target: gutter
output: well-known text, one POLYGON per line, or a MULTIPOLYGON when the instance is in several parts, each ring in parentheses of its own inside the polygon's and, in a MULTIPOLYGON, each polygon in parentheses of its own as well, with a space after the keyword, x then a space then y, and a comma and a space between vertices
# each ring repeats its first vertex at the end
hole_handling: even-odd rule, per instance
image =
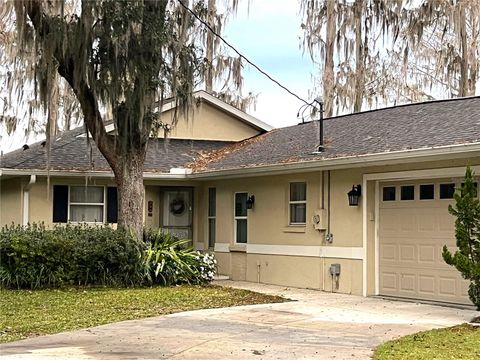
MULTIPOLYGON (((110 171, 88 171, 48 170, 50 171, 43 170, 21 169, 16 169, 4 168, 0 170, 0 177, 5 176, 23 176, 28 175, 45 176, 68 177, 78 177, 80 176, 92 178, 114 179, 114 174, 110 171)), ((191 178, 187 171, 179 173, 167 173, 145 172, 143 176, 146 179, 154 179, 177 180, 186 180, 191 178)))

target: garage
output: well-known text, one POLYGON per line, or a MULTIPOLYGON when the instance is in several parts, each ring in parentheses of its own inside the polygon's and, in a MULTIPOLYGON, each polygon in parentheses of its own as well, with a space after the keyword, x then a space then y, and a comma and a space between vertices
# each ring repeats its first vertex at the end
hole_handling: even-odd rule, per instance
POLYGON ((380 295, 463 304, 471 304, 468 298, 468 282, 462 279, 457 270, 444 262, 441 254, 444 244, 452 249, 455 245, 454 230, 454 217, 448 213, 448 205, 454 203, 453 196, 456 187, 460 187, 461 179, 435 179, 429 180, 380 183, 378 236, 379 244, 379 291, 380 295))

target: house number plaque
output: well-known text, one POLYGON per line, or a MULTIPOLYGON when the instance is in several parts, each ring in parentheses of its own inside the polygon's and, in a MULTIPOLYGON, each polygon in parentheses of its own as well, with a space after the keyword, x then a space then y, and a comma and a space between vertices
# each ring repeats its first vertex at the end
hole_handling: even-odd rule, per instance
POLYGON ((147 206, 148 217, 152 217, 153 215, 153 201, 148 201, 147 206))

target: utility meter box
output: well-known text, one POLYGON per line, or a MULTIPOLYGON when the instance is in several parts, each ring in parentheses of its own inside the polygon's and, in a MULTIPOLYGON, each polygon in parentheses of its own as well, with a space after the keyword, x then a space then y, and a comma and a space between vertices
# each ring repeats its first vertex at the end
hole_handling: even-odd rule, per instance
POLYGON ((339 276, 341 271, 341 265, 337 263, 333 263, 335 264, 331 264, 330 269, 330 274, 333 276, 339 276))
POLYGON ((318 209, 316 210, 315 210, 312 218, 312 222, 315 230, 317 230, 321 231, 326 230, 327 225, 326 210, 324 209, 318 209))

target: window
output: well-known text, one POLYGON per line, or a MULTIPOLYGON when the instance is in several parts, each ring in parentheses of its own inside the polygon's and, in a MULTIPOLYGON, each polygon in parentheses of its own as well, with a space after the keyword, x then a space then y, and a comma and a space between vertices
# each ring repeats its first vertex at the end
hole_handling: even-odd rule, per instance
POLYGON ((235 207, 234 211, 235 233, 235 243, 247 243, 247 203, 248 193, 244 192, 239 193, 235 193, 235 207))
POLYGON ((450 183, 448 184, 440 184, 440 199, 452 199, 455 192, 455 185, 454 183, 450 183))
POLYGON ((216 188, 209 188, 208 191, 208 244, 209 248, 214 248, 215 244, 216 234, 216 188))
POLYGON ((430 200, 434 199, 434 185, 432 184, 428 184, 426 185, 420 185, 420 200, 430 200))
POLYGON ((413 185, 407 185, 405 186, 401 186, 401 200, 414 200, 415 188, 415 186, 413 185))
POLYGON ((54 223, 67 223, 68 221, 81 222, 104 222, 105 217, 107 223, 116 223, 118 210, 117 187, 89 186, 81 186, 53 185, 53 215, 52 219, 54 223))
POLYGON ((69 194, 69 221, 76 222, 84 222, 91 223, 104 221, 104 187, 92 186, 71 186, 69 194))
POLYGON ((292 225, 302 225, 306 224, 306 182, 295 182, 290 184, 290 190, 289 205, 290 217, 289 223, 292 225))
POLYGON ((393 186, 386 186, 388 187, 383 187, 383 201, 395 201, 396 199, 396 188, 393 186))

